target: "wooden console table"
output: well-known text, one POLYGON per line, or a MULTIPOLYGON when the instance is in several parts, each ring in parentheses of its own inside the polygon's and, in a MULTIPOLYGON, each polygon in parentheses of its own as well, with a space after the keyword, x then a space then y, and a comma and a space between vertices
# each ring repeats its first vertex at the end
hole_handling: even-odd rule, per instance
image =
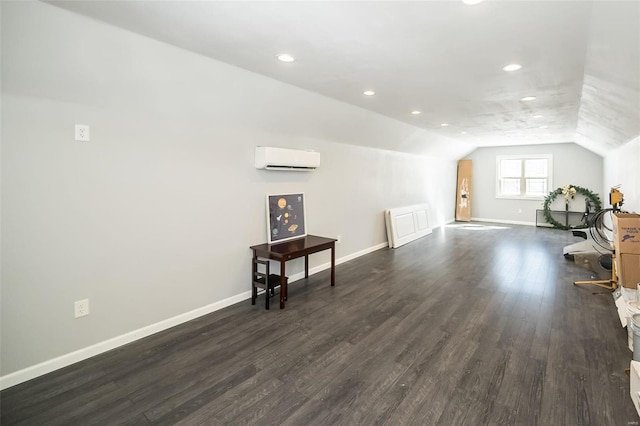
MULTIPOLYGON (((302 257, 305 257, 305 278, 308 278, 308 255, 325 250, 331 249, 331 286, 335 286, 335 245, 336 239, 310 235, 304 237, 279 243, 254 245, 249 248, 253 251, 254 260, 259 257, 276 260, 280 262, 280 309, 284 309, 288 290, 287 280, 285 278, 285 265, 286 261, 302 257)), ((267 293, 266 297, 270 297, 267 293)))

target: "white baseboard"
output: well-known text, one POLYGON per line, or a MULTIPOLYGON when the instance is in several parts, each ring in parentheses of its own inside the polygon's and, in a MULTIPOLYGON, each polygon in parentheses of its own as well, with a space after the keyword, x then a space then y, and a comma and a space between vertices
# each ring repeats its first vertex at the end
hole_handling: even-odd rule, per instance
MULTIPOLYGON (((368 248, 348 255, 335 260, 336 265, 338 265, 378 250, 384 248, 388 247, 388 243, 385 242, 368 248)), ((331 264, 329 261, 325 263, 309 269, 309 274, 312 275, 314 274, 330 268, 331 264)), ((294 282, 304 278, 304 271, 296 274, 289 276, 289 282, 294 282)))
POLYGON ((58 357, 35 365, 4 376, 0 377, 0 390, 13 386, 94 356, 159 332, 242 301, 251 297, 251 290, 211 304, 141 328, 58 357))
MULTIPOLYGON (((208 305, 141 328, 55 358, 0 377, 0 391, 78 362, 138 340, 224 308, 234 304, 251 298, 251 291, 247 291, 208 305)), ((336 260, 337 265, 386 247, 389 243, 385 242, 374 246, 348 255, 336 260)), ((330 262, 311 268, 308 273, 311 275, 330 268, 330 262)), ((288 277, 290 282, 296 281, 304 278, 304 271, 288 277)))
POLYGON ((485 222, 496 223, 519 225, 532 226, 536 226, 535 222, 515 221, 509 220, 481 218, 473 217, 470 219, 473 221, 485 222))
MULTIPOLYGON (((354 259, 381 249, 388 247, 388 242, 384 242, 368 248, 348 255, 336 260, 336 265, 338 265, 354 259)), ((330 267, 330 264, 327 266, 330 267)))

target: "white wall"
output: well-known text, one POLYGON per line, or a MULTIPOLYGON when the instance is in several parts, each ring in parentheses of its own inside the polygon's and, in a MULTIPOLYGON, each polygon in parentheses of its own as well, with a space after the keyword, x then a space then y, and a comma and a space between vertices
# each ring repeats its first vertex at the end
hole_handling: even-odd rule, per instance
MULTIPOLYGON (((640 135, 624 145, 611 152, 605 157, 604 164, 604 186, 603 190, 607 195, 612 187, 620 185, 620 190, 624 196, 624 200, 623 209, 632 212, 640 212, 640 135)), ((606 202, 608 208, 608 196, 606 202)))
MULTIPOLYGON (((307 195, 308 232, 328 236, 341 235, 344 242, 336 248, 339 259, 386 243, 382 210, 425 201, 432 206, 431 217, 435 226, 453 218, 457 148, 449 158, 435 158, 367 148, 337 142, 391 139, 399 146, 410 140, 424 141, 429 135, 411 126, 185 51, 37 2, 2 2, 2 202, 1 373, 6 386, 78 358, 108 347, 105 342, 198 309, 249 296, 250 245, 265 242, 264 194, 303 190, 307 195), (254 148, 257 144, 316 150, 322 153, 322 167, 313 173, 270 172, 253 169, 254 148), (90 298, 90 316, 73 319, 73 301, 90 298), (75 123, 91 125, 91 142, 73 141, 75 123)), ((328 262, 328 252, 311 257, 311 268, 328 262)), ((290 273, 301 272, 302 264, 293 263, 290 273)))
MULTIPOLYGON (((542 209, 543 200, 517 200, 496 198, 496 155, 552 154, 553 158, 553 180, 550 191, 567 184, 575 185, 589 189, 600 196, 604 208, 609 199, 603 198, 602 188, 603 176, 603 158, 573 143, 560 144, 534 145, 520 146, 479 148, 465 158, 472 160, 473 175, 472 180, 473 189, 472 196, 472 218, 479 220, 489 220, 504 221, 510 223, 535 224, 536 209, 542 209)), ((571 208, 578 211, 584 209, 582 204, 571 208)))

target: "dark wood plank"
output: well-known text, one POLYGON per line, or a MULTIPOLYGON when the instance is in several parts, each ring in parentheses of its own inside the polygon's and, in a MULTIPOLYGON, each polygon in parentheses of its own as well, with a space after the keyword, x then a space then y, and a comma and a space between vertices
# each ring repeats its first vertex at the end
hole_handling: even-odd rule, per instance
MULTIPOLYGON (((265 311, 259 302, 255 307, 246 301, 1 392, 1 424, 279 424, 292 425, 377 424, 508 425, 633 424, 640 421, 629 397, 629 378, 623 373, 631 358, 610 292, 596 287, 571 285, 576 280, 590 278, 589 272, 562 258, 562 246, 576 242, 570 233, 551 229, 504 225, 503 229, 448 227, 397 249, 383 249, 336 267, 337 287, 329 287, 330 270, 290 284, 287 309, 265 311)), ((292 266, 303 266, 299 258, 292 266)))

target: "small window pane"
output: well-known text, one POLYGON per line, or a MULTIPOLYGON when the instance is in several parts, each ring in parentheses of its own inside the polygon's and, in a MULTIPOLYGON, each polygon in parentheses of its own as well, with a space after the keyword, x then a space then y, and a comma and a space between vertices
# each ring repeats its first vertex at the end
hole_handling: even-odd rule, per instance
POLYGON ((543 199, 547 194, 551 185, 552 161, 552 156, 547 154, 539 154, 541 155, 503 156, 496 156, 497 161, 496 166, 496 189, 497 197, 531 199, 543 199))
POLYGON ((547 177, 548 168, 546 159, 526 159, 525 162, 525 177, 547 177))
POLYGON ((500 182, 501 185, 500 192, 503 195, 520 195, 520 179, 501 179, 500 182))
POLYGON ((548 191, 547 190, 547 179, 526 179, 526 196, 546 196, 548 191))
POLYGON ((520 177, 522 172, 521 167, 521 160, 501 160, 501 177, 520 177))

